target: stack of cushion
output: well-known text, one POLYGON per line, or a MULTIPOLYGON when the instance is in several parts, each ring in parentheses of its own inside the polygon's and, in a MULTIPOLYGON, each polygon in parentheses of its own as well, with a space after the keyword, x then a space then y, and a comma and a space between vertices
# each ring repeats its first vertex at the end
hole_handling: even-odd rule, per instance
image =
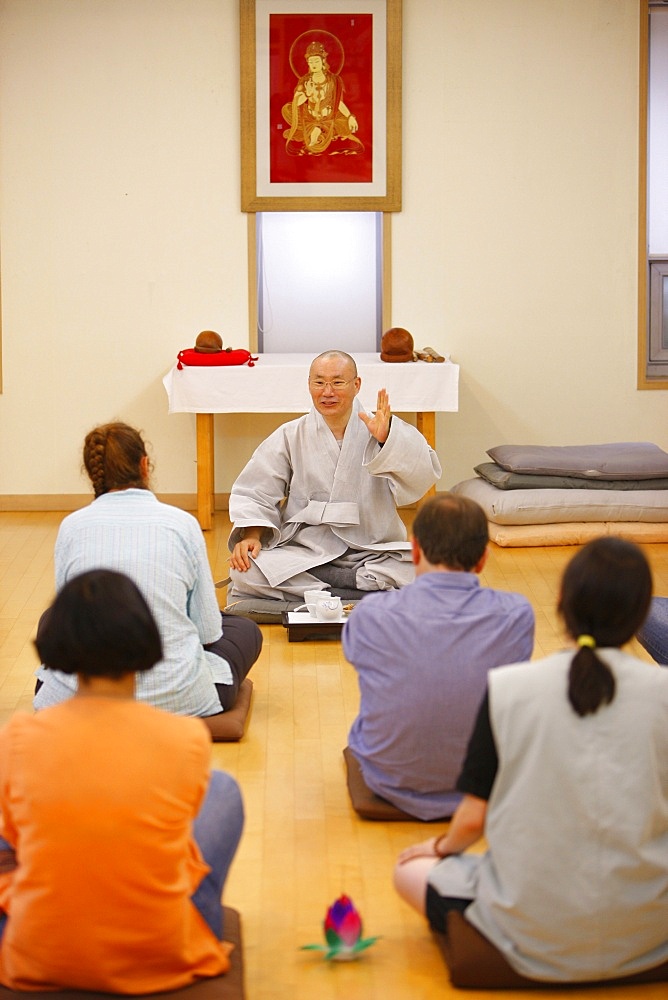
POLYGON ((668 542, 668 453, 648 441, 578 446, 524 446, 504 445, 490 449, 487 454, 491 460, 476 467, 477 477, 456 484, 451 491, 471 497, 483 507, 488 518, 491 539, 501 546, 527 546, 580 544, 603 534, 613 534, 633 540, 649 542, 668 542))

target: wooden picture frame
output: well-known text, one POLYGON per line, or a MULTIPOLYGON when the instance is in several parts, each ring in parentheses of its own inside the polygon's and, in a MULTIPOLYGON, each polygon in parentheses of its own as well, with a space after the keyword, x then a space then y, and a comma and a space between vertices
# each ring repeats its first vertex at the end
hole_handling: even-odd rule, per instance
POLYGON ((330 0, 240 0, 241 88, 241 211, 372 211, 393 212, 401 210, 401 26, 402 0, 345 0, 334 6, 330 0))

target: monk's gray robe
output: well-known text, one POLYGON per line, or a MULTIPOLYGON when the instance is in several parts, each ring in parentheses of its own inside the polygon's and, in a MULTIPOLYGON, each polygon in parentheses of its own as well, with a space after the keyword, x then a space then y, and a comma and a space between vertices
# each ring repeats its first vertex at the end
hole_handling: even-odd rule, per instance
POLYGON ((405 586, 414 575, 406 529, 395 508, 419 500, 441 476, 439 459, 416 428, 393 416, 388 437, 382 448, 357 415, 363 408, 356 397, 343 441, 340 446, 317 409, 276 429, 257 449, 232 487, 229 511, 233 527, 229 540, 230 551, 241 538, 245 526, 263 526, 262 549, 247 572, 230 571, 232 585, 228 598, 253 596, 294 600, 319 582, 308 570, 342 557, 356 567, 356 588, 365 591, 405 586))

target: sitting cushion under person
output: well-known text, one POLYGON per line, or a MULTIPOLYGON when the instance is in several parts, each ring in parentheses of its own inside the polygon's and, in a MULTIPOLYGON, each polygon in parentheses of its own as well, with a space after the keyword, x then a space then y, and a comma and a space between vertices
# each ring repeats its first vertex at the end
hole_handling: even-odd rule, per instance
POLYGON ((289 601, 301 600, 305 591, 324 583, 334 590, 370 591, 398 588, 413 580, 414 574, 406 530, 396 508, 420 499, 442 474, 438 458, 417 429, 392 415, 387 391, 380 389, 375 413, 367 413, 357 398, 361 385, 354 359, 342 351, 328 351, 316 358, 310 368, 308 385, 313 405, 307 414, 280 427, 260 445, 232 487, 229 510, 233 528, 229 539, 231 588, 227 591, 231 611, 235 601, 250 597, 289 601))
POLYGON ((0 982, 12 989, 37 991, 72 989, 138 994, 176 990, 199 979, 225 973, 229 967, 229 947, 224 940, 222 889, 243 829, 243 806, 237 782, 228 774, 210 770, 210 738, 204 722, 164 712, 134 699, 135 675, 149 671, 162 657, 161 638, 151 612, 135 584, 123 574, 98 569, 73 578, 60 590, 36 644, 45 665, 79 677, 75 696, 35 715, 15 714, 0 734, 0 852, 15 858, 15 868, 3 863, 0 875, 0 982))

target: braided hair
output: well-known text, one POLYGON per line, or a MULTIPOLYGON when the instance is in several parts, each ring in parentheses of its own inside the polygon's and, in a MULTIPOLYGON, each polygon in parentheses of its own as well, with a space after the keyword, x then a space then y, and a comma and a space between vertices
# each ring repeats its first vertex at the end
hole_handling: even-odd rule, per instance
POLYGON ((604 704, 610 703, 615 695, 615 678, 609 667, 595 651, 601 647, 620 648, 631 639, 647 616, 652 592, 652 576, 646 557, 637 545, 619 538, 606 537, 596 539, 584 546, 569 563, 564 573, 558 609, 570 635, 579 646, 571 662, 568 680, 568 698, 575 712, 581 717, 595 712, 604 704))
POLYGON ((84 466, 93 486, 95 498, 113 490, 121 490, 129 488, 148 488, 141 467, 142 459, 147 457, 144 441, 138 431, 123 422, 114 422, 94 428, 86 437, 83 450, 84 466))

